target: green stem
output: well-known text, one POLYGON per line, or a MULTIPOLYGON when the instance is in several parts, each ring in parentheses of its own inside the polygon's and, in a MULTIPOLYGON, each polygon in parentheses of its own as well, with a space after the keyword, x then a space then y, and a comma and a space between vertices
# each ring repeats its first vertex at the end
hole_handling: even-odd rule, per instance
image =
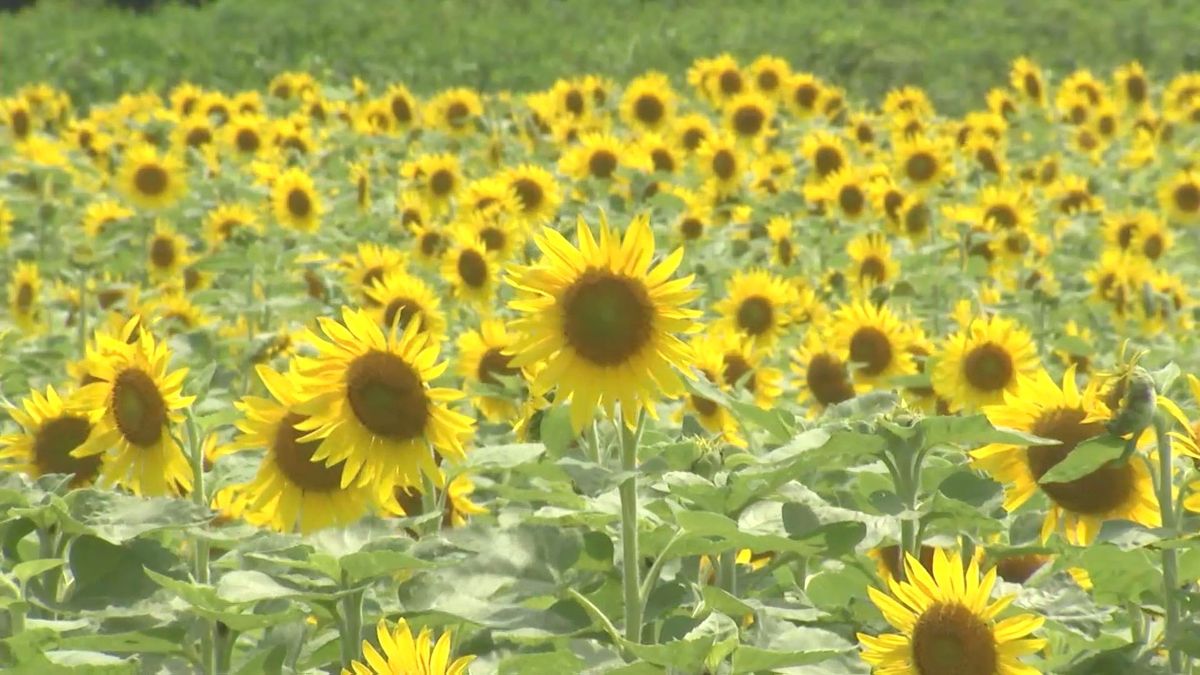
POLYGON ((364 595, 363 589, 348 593, 339 599, 340 613, 342 620, 342 630, 340 638, 342 661, 343 665, 347 666, 359 657, 362 629, 362 615, 364 595))
POLYGON ((81 358, 86 355, 87 335, 87 273, 81 271, 79 274, 78 291, 79 295, 78 318, 78 333, 79 353, 81 358))
POLYGON ((737 596, 737 582, 736 567, 737 549, 733 548, 720 554, 719 575, 719 587, 727 592, 731 595, 737 596))
POLYGON ((636 430, 630 430, 625 423, 623 410, 618 423, 621 445, 621 455, 622 471, 632 473, 619 487, 621 510, 622 544, 623 554, 624 625, 626 640, 639 644, 641 635, 643 606, 640 595, 640 558, 638 548, 638 515, 637 492, 637 449, 645 419, 644 410, 639 416, 636 430))
POLYGON ((1146 642, 1144 616, 1140 608, 1136 602, 1127 602, 1127 609, 1130 617, 1131 633, 1131 637, 1133 645, 1142 645, 1146 642))
POLYGON ((672 537, 654 561, 651 567, 643 579, 640 588, 640 596, 644 607, 648 597, 659 577, 663 566, 668 559, 668 555, 672 550, 675 545, 683 536, 683 531, 679 530, 672 537))
POLYGON ((216 672, 222 674, 231 672, 232 656, 235 642, 238 634, 222 624, 218 626, 217 634, 216 657, 216 672))
MULTIPOLYGON (((54 608, 58 605, 58 588, 61 577, 61 567, 43 572, 40 578, 42 602, 54 608)), ((39 548, 39 557, 46 559, 60 557, 58 544, 59 536, 54 532, 55 526, 51 525, 52 530, 38 529, 39 548)), ((57 612, 44 612, 35 607, 35 611, 40 614, 44 613, 51 618, 56 618, 57 612)))
MULTIPOLYGON (((1178 646, 1181 618, 1178 595, 1179 591, 1177 550, 1171 546, 1162 549, 1163 578, 1164 580, 1165 638, 1168 648, 1169 673, 1176 674, 1183 672, 1183 655, 1178 646)), ((1168 431, 1168 421, 1160 414, 1155 416, 1154 424, 1159 460, 1158 498, 1163 527, 1166 531, 1166 536, 1171 537, 1177 532, 1178 526, 1175 517, 1172 489, 1173 485, 1173 462, 1171 440, 1168 431)))
MULTIPOLYGON (((204 480, 204 464, 203 447, 195 419, 189 410, 185 425, 193 476, 193 482, 191 495, 194 503, 203 508, 208 508, 204 480)), ((208 585, 210 581, 210 555, 209 542, 202 536, 196 536, 193 541, 194 553, 194 576, 197 584, 208 585)), ((211 620, 206 620, 201 636, 201 656, 204 675, 213 675, 217 673, 215 661, 215 623, 211 620)))

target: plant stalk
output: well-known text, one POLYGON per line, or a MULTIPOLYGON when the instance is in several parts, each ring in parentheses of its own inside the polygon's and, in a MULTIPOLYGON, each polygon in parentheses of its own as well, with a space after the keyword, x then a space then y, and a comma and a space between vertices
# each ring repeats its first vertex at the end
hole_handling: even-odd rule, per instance
MULTIPOLYGON (((185 425, 193 474, 192 499, 197 506, 207 508, 207 500, 204 479, 204 464, 203 447, 195 421, 189 412, 185 425)), ((216 628, 214 620, 206 620, 201 636, 201 656, 203 672, 207 675, 216 675, 216 645, 215 636, 216 628)), ((203 536, 196 536, 193 541, 194 553, 194 576, 197 584, 208 585, 210 581, 210 572, 209 568, 210 556, 209 542, 203 536)))
POLYGON ((362 615, 365 590, 357 590, 346 594, 338 600, 342 620, 340 641, 343 666, 347 666, 359 656, 363 619, 362 615))
MULTIPOLYGON (((1169 673, 1176 674, 1183 673, 1183 654, 1178 645, 1181 620, 1179 601, 1178 561, 1176 549, 1172 547, 1162 548, 1165 622, 1164 635, 1168 650, 1169 673)), ((1173 462, 1171 441, 1166 418, 1160 414, 1155 416, 1154 424, 1159 460, 1158 498, 1163 526, 1169 536, 1173 536, 1178 530, 1175 514, 1172 490, 1173 484, 1173 462)))
POLYGON ((631 430, 626 426, 623 411, 618 423, 620 438, 622 471, 633 473, 619 487, 621 516, 623 563, 622 576, 624 596, 624 626, 626 640, 640 644, 642 626, 643 608, 640 590, 640 557, 638 547, 638 524, 637 479, 637 449, 645 419, 645 412, 640 413, 636 429, 631 430))

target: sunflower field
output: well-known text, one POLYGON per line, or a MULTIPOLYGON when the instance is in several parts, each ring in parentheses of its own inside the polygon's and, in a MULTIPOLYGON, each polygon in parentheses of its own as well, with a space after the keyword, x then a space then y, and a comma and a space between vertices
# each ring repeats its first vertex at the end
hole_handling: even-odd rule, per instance
POLYGON ((246 87, 141 87, 82 102, 51 81, 25 85, 0 98, 0 406, 0 667, 5 673, 694 674, 1065 675, 1192 674, 1200 655, 1200 364, 1195 290, 1200 280, 1200 71, 1150 73, 1136 60, 1109 71, 1049 68, 1022 56, 961 114, 939 113, 926 90, 900 82, 868 101, 782 57, 720 54, 671 73, 647 68, 629 77, 562 72, 549 88, 494 92, 448 82, 431 92, 287 69, 246 87))

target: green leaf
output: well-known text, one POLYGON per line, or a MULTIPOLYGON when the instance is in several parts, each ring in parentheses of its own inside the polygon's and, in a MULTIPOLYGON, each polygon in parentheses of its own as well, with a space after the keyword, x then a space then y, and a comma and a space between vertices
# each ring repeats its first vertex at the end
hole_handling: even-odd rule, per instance
POLYGON ((352 583, 356 584, 368 579, 383 578, 392 576, 401 571, 437 567, 436 563, 420 559, 404 552, 385 549, 381 550, 361 551, 342 557, 339 561, 342 569, 352 583))
POLYGON ((69 601, 72 605, 90 608, 102 608, 110 604, 127 605, 150 596, 158 587, 143 569, 164 573, 179 562, 173 553, 157 542, 146 539, 135 540, 123 546, 116 546, 102 539, 85 535, 75 539, 68 550, 67 562, 75 581, 69 601))
POLYGON ((542 675, 548 673, 564 673, 581 672, 585 663, 578 657, 566 651, 554 651, 545 653, 523 654, 508 657, 501 661, 498 668, 499 675, 542 675))
POLYGON ((13 567, 12 574, 23 584, 27 582, 31 579, 43 573, 57 568, 62 566, 67 562, 63 559, 55 558, 31 560, 19 563, 13 567))
POLYGON ((159 498, 148 499, 114 492, 88 488, 74 491, 65 498, 72 517, 89 528, 92 534, 113 544, 118 544, 150 532, 166 529, 180 529, 205 524, 213 516, 207 508, 195 504, 190 500, 159 498))
POLYGON ((1092 473, 1109 462, 1118 459, 1124 451, 1126 442, 1120 438, 1107 433, 1082 442, 1070 451, 1064 459, 1056 464, 1038 480, 1039 484, 1070 482, 1092 473))
POLYGON ((476 449, 469 453, 465 466, 477 471, 490 470, 507 470, 533 461, 547 451, 546 446, 541 443, 528 443, 526 444, 516 444, 489 446, 476 449))
POLYGON ((556 404, 544 413, 540 426, 540 439, 552 457, 563 457, 577 437, 571 426, 569 406, 561 404, 556 404))
POLYGON ((216 596, 222 600, 231 603, 249 603, 268 599, 293 597, 299 594, 296 590, 284 586, 263 572, 248 570, 241 570, 225 573, 218 581, 216 587, 216 596))
POLYGON ((732 673, 753 673, 818 663, 852 651, 855 647, 838 634, 817 628, 795 626, 780 632, 772 632, 765 647, 742 645, 733 654, 732 673))

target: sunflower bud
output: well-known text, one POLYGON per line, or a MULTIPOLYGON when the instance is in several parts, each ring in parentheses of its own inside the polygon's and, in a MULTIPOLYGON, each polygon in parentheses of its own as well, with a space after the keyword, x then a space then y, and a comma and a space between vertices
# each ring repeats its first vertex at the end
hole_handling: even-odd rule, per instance
POLYGON ((1144 368, 1137 367, 1115 384, 1113 392, 1119 396, 1115 415, 1107 425, 1108 431, 1116 436, 1139 432, 1151 425, 1156 411, 1156 392, 1154 380, 1144 368))

